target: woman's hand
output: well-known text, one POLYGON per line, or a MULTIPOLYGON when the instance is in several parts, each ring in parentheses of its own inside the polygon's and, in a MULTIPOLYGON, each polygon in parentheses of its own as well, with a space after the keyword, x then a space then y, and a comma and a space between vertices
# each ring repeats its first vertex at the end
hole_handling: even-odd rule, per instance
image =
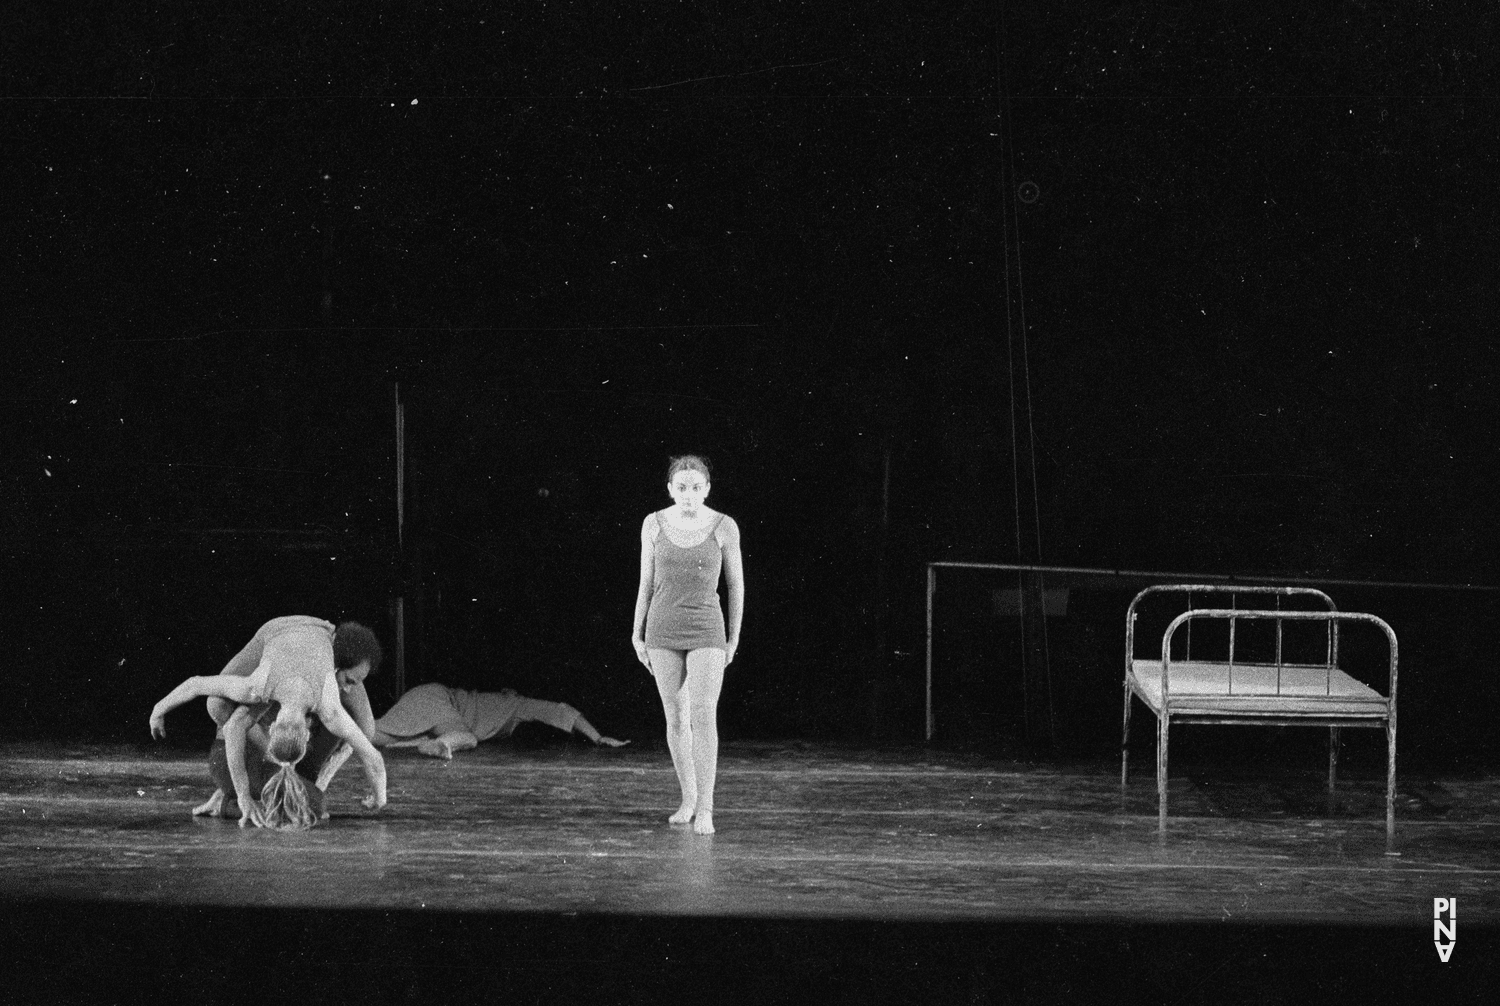
POLYGON ((265 827, 263 814, 256 800, 252 797, 243 796, 238 798, 241 814, 238 824, 241 828, 246 827, 247 822, 258 827, 265 827))
POLYGON ((166 738, 166 734, 164 718, 164 714, 154 707, 150 719, 150 729, 153 739, 161 740, 166 738))
POLYGON ((632 637, 632 644, 638 660, 647 670, 653 674, 646 645, 643 639, 639 637, 632 637))
POLYGON ((379 810, 386 805, 386 801, 381 799, 376 794, 368 794, 363 798, 361 802, 364 807, 369 810, 379 810))
POLYGON ((734 659, 738 646, 738 640, 728 640, 724 651, 725 655, 725 666, 727 667, 734 659))

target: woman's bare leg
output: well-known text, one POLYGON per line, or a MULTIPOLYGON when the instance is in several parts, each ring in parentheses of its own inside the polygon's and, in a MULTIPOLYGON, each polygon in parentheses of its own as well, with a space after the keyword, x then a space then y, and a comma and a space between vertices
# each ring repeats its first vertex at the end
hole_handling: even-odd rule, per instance
POLYGON ((698 804, 698 789, 693 756, 694 743, 685 655, 682 651, 651 648, 648 653, 666 719, 667 741, 682 794, 679 809, 669 817, 669 824, 684 824, 691 820, 698 804))
POLYGON ((686 657, 687 691, 690 697, 691 748, 698 793, 694 831, 698 834, 714 834, 714 827, 712 818, 718 747, 716 711, 725 669, 725 652, 717 647, 692 650, 686 657))

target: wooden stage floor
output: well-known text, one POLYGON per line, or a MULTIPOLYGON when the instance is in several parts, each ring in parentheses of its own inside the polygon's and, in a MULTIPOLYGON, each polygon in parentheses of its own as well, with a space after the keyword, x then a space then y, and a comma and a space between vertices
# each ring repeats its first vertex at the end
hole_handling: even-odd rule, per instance
POLYGON ((866 751, 792 745, 738 744, 723 752, 714 837, 667 825, 677 789, 665 749, 649 746, 612 751, 573 746, 528 751, 494 744, 441 763, 406 751, 388 753, 390 806, 376 815, 357 807, 364 779, 352 761, 331 787, 332 821, 303 834, 272 833, 187 814, 210 790, 203 758, 179 747, 15 746, 0 748, 0 891, 12 937, 110 925, 121 958, 132 959, 125 925, 185 933, 205 920, 248 917, 289 920, 383 918, 388 929, 461 943, 480 926, 527 924, 540 952, 573 938, 574 966, 625 930, 649 944, 648 932, 720 932, 730 923, 781 953, 822 944, 825 963, 848 951, 847 935, 860 931, 864 975, 895 964, 871 948, 907 928, 912 944, 932 943, 916 960, 937 960, 950 933, 967 933, 959 990, 996 979, 979 946, 1019 948, 1049 932, 1098 935, 1092 954, 1140 962, 1129 935, 1172 930, 1180 947, 1200 940, 1209 960, 1229 942, 1242 948, 1301 929, 1302 955, 1320 953, 1305 934, 1367 932, 1353 938, 1436 967, 1431 925, 1433 897, 1458 898, 1464 931, 1445 982, 1464 965, 1497 964, 1494 927, 1500 915, 1500 778, 1399 778, 1398 856, 1384 855, 1383 779, 1345 778, 1330 814, 1319 773, 1184 768, 1171 783, 1169 832, 1157 835, 1153 778, 1138 774, 1122 804, 1115 765, 1016 764, 924 751, 866 751))

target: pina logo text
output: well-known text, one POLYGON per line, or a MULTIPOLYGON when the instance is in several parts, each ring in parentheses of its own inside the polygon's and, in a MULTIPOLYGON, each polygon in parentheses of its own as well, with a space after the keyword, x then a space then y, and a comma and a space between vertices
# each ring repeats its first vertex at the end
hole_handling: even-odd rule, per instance
POLYGON ((1456 908, 1457 898, 1433 898, 1433 918, 1434 942, 1441 961, 1448 962, 1456 944, 1457 927, 1456 908))

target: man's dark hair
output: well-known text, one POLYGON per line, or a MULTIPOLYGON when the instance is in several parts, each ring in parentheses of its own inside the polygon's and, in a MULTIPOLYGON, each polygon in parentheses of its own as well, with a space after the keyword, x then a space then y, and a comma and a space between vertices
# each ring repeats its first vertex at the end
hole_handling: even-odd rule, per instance
POLYGON ((374 632, 363 624, 353 621, 344 621, 337 626, 333 640, 334 658, 336 669, 343 670, 351 668, 368 659, 372 676, 377 672, 383 657, 383 650, 374 632))

